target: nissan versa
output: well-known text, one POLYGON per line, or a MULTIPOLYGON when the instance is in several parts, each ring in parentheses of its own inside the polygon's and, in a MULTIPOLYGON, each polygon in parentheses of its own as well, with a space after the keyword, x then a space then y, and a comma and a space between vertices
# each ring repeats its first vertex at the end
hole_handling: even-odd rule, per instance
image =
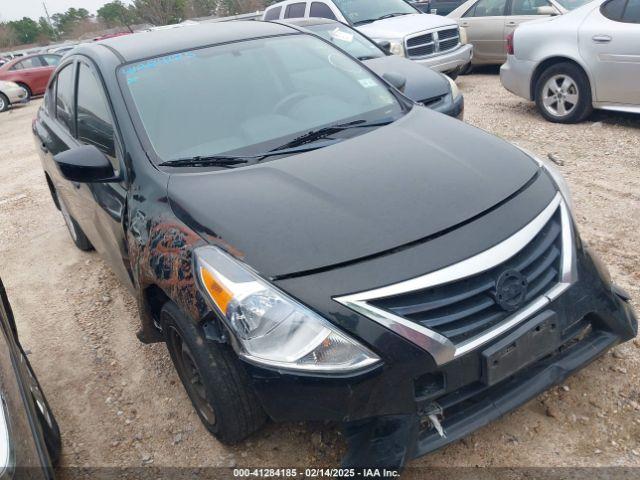
POLYGON ((125 36, 79 47, 58 66, 33 126, 48 185, 76 245, 83 250, 97 249, 137 297, 141 316, 140 341, 165 341, 178 373, 204 425, 222 442, 238 442, 255 431, 269 418, 276 421, 329 420, 343 423, 350 446, 344 466, 397 466, 459 438, 521 404, 590 362, 609 348, 636 335, 637 323, 626 293, 612 283, 606 268, 581 242, 573 220, 569 192, 558 173, 535 157, 486 133, 410 101, 366 67, 322 39, 276 23, 228 22, 125 36))

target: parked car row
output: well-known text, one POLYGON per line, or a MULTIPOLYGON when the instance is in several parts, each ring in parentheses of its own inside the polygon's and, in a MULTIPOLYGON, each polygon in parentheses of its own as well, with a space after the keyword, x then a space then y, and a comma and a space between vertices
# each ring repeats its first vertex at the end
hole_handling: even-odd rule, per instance
POLYGON ((282 20, 298 18, 320 17, 339 21, 349 25, 375 41, 388 43, 390 53, 406 57, 420 64, 455 77, 460 69, 471 61, 472 47, 461 42, 459 27, 454 20, 434 15, 424 14, 403 0, 287 0, 273 5, 265 9, 263 20, 282 20))
MULTIPOLYGON (((11 82, 18 85, 23 93, 19 95, 18 100, 22 102, 29 101, 31 96, 43 94, 45 90, 51 75, 60 61, 61 56, 54 54, 45 54, 41 55, 32 55, 24 57, 18 57, 0 66, 0 81, 11 82)), ((6 100, 9 104, 14 103, 9 96, 5 93, 6 100)))
POLYGON ((343 423, 349 450, 342 465, 400 467, 410 460, 452 442, 525 402, 637 333, 637 321, 627 294, 613 283, 604 264, 582 243, 574 224, 570 193, 560 174, 546 161, 455 119, 438 113, 415 102, 426 87, 457 98, 453 84, 423 66, 385 54, 383 46, 393 38, 405 49, 418 48, 417 37, 438 56, 439 26, 433 31, 432 16, 414 13, 406 2, 336 0, 329 2, 286 2, 273 6, 271 22, 228 22, 123 36, 80 46, 59 62, 33 124, 33 133, 51 195, 78 249, 97 250, 139 302, 141 342, 165 342, 180 378, 204 426, 223 443, 235 443, 254 433, 267 421, 334 421, 343 423), (314 3, 321 3, 339 19, 309 19, 314 3), (177 83, 190 95, 166 96, 177 83), (382 35, 369 40, 365 26, 382 35))
POLYGON ((432 109, 454 117, 462 119, 464 110, 464 99, 455 82, 445 75, 424 67, 413 61, 391 54, 373 41, 353 28, 336 21, 322 18, 311 18, 309 19, 295 19, 284 21, 287 25, 298 27, 321 37, 330 42, 361 62, 383 78, 393 84, 409 98, 432 109))

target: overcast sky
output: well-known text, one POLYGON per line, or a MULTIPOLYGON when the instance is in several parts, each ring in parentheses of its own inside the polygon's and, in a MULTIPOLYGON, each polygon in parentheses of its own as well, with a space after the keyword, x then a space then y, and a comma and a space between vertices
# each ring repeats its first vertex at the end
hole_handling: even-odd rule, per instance
MULTIPOLYGON (((0 0, 0 21, 4 21, 20 19, 25 16, 30 17, 36 20, 41 16, 44 16, 43 0, 0 0)), ((88 9, 93 14, 104 4, 111 0, 45 0, 46 5, 50 15, 63 12, 71 7, 88 9)), ((123 3, 129 3, 129 0, 124 0, 123 3)))

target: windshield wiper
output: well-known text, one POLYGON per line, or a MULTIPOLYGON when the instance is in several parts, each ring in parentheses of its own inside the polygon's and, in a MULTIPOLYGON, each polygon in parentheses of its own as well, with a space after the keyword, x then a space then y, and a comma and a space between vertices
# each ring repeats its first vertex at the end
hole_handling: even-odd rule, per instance
POLYGON ((183 167, 196 167, 200 166, 204 167, 215 166, 230 168, 237 165, 249 163, 248 157, 219 155, 211 155, 209 156, 196 156, 189 158, 174 159, 165 161, 159 164, 159 166, 183 167))
POLYGON ((258 162, 266 158, 274 156, 305 152, 322 148, 341 141, 342 140, 331 140, 320 143, 312 143, 344 130, 355 128, 363 128, 383 126, 390 124, 394 120, 367 123, 364 119, 355 121, 322 128, 308 132, 283 145, 269 151, 251 155, 236 156, 224 155, 198 156, 187 158, 168 160, 159 164, 160 166, 181 167, 209 167, 213 166, 229 168, 242 164, 246 164, 252 161, 258 162))
POLYGON ((370 23, 381 20, 398 16, 406 15, 410 14, 407 12, 399 12, 395 13, 391 13, 383 15, 377 18, 368 19, 355 22, 354 23, 353 25, 356 26, 365 24, 370 23))
POLYGON ((351 122, 325 127, 315 130, 310 131, 302 135, 271 151, 270 153, 276 152, 311 143, 330 136, 336 133, 353 128, 363 128, 383 126, 387 125, 393 122, 393 120, 388 120, 377 122, 371 122, 369 123, 364 120, 356 120, 351 122))
POLYGON ((257 162, 269 157, 311 151, 339 142, 339 140, 333 140, 325 142, 319 143, 312 145, 303 145, 293 148, 288 148, 280 147, 277 149, 252 155, 240 156, 214 155, 208 156, 198 156, 190 158, 169 160, 159 164, 160 166, 183 167, 206 167, 217 166, 227 168, 232 168, 237 165, 249 163, 251 161, 257 162))

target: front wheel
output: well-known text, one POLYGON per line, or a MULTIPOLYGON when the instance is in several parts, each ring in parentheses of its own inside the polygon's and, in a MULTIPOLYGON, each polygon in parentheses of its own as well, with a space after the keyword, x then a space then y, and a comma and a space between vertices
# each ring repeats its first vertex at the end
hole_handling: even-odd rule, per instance
POLYGON ((26 103, 26 102, 30 101, 32 96, 32 92, 30 88, 25 84, 21 83, 18 83, 18 84, 24 91, 26 95, 27 96, 21 100, 26 103))
POLYGON ((227 444, 234 444, 244 439, 259 429, 266 420, 266 416, 250 384, 248 376, 234 353, 228 345, 211 342, 205 339, 199 327, 172 302, 166 302, 161 311, 161 322, 167 347, 177 372, 197 413, 205 427, 221 442, 227 444))
POLYGON ((588 78, 581 68, 571 63, 561 63, 553 65, 545 70, 537 81, 535 92, 536 96, 535 101, 538 109, 546 120, 557 123, 578 123, 585 119, 592 111, 592 99, 590 86, 588 78))
POLYGON ((9 109, 10 103, 8 99, 4 94, 0 93, 0 112, 3 112, 9 109))
POLYGON ((453 80, 456 80, 458 76, 460 73, 460 67, 459 67, 444 73, 448 76, 453 80))
POLYGON ((81 228, 75 220, 69 213, 65 204, 61 197, 56 193, 59 207, 67 228, 72 239, 77 248, 83 251, 90 251, 94 249, 90 241, 86 236, 81 228))

